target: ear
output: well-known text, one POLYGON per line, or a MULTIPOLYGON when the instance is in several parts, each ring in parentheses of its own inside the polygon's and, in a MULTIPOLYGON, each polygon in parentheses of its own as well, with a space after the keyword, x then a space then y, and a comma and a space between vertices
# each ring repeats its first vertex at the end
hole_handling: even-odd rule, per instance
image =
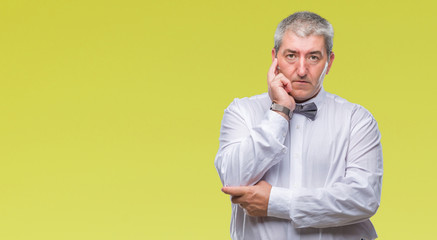
POLYGON ((276 52, 274 47, 272 50, 272 63, 276 57, 276 52))
POLYGON ((329 61, 327 70, 326 74, 330 73, 329 72, 335 57, 335 54, 332 52, 331 51, 330 57, 330 61, 329 61))

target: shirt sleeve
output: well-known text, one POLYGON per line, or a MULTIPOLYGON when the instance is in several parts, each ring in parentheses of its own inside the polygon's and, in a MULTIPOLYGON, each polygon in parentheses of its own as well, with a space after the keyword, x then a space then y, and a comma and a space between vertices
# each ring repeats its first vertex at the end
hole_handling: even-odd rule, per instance
POLYGON ((329 187, 312 189, 304 188, 292 188, 292 189, 273 187, 270 196, 268 210, 268 216, 290 219, 296 228, 313 227, 320 228, 342 226, 360 222, 369 218, 375 214, 378 208, 380 203, 383 169, 381 139, 377 124, 372 115, 363 108, 357 108, 352 114, 349 145, 347 151, 345 175, 329 187))
POLYGON ((236 99, 225 111, 221 126, 220 137, 220 147, 215 159, 215 165, 224 186, 239 186, 254 185, 262 178, 266 171, 279 162, 284 156, 287 151, 284 142, 288 132, 288 121, 277 113, 266 108, 263 118, 258 121, 254 121, 255 116, 249 108, 244 107, 244 112, 242 107, 236 99), (253 122, 258 122, 255 126, 251 126, 253 122))

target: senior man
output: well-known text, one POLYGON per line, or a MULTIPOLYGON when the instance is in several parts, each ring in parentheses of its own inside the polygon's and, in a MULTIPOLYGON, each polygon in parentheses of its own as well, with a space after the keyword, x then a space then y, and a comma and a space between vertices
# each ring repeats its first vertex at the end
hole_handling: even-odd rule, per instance
POLYGON ((323 78, 328 74, 334 60, 333 45, 333 28, 329 22, 315 13, 307 12, 297 12, 281 21, 275 33, 275 44, 272 50, 272 63, 267 75, 268 93, 241 99, 235 99, 225 111, 221 127, 220 146, 214 163, 224 186, 221 191, 232 196, 231 239, 255 239, 346 240, 375 239, 377 235, 373 226, 369 219, 377 211, 380 201, 383 169, 382 164, 382 151, 377 123, 371 114, 359 105, 351 103, 342 98, 323 90, 323 78))

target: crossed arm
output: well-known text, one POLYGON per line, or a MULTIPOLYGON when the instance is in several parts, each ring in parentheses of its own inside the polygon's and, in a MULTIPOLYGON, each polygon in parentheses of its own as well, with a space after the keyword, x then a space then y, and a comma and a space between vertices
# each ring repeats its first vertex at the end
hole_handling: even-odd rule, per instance
POLYGON ((253 186, 226 187, 223 187, 222 190, 225 193, 232 196, 232 203, 239 204, 242 208, 246 210, 247 214, 251 216, 267 216, 268 203, 272 186, 267 182, 262 180, 253 186))
MULTIPOLYGON (((234 184, 255 184, 252 186, 224 187, 222 189, 223 192, 232 196, 232 202, 239 205, 246 210, 247 213, 252 216, 267 216, 267 211, 270 194, 272 186, 267 182, 262 180, 256 183, 270 167, 277 163, 277 159, 280 159, 280 152, 278 156, 265 158, 263 162, 268 164, 263 165, 259 164, 261 167, 254 167, 253 169, 255 173, 251 179, 244 179, 240 177, 239 182, 234 184)), ((290 96, 291 86, 290 81, 282 74, 277 72, 278 62, 275 57, 270 67, 267 76, 268 90, 270 98, 277 103, 287 107, 292 110, 295 108, 295 100, 290 96)), ((250 139, 246 139, 246 141, 241 144, 240 148, 244 148, 245 145, 255 148, 251 151, 262 151, 261 147, 256 147, 250 139)), ((281 112, 275 112, 288 121, 290 117, 281 112)), ((254 133, 257 134, 266 130, 261 127, 254 133)), ((276 155, 275 150, 274 150, 268 155, 273 156, 276 155)), ((282 141, 280 140, 275 142, 277 146, 282 141)), ((255 154, 250 157, 260 156, 261 154, 255 154)), ((265 143, 269 143, 268 138, 265 143)), ((233 128, 229 125, 229 129, 233 128)))
MULTIPOLYGON (((252 186, 225 187, 221 188, 223 192, 232 196, 232 202, 239 205, 246 210, 247 213, 252 216, 267 216, 267 211, 270 193, 272 186, 267 182, 262 180, 258 181, 263 174, 281 158, 281 154, 277 152, 278 149, 271 149, 270 156, 263 159, 263 164, 254 163, 253 171, 255 174, 249 179, 245 179, 240 177, 239 182, 233 182, 233 184, 255 184, 252 186)), ((274 59, 269 69, 267 76, 268 90, 270 98, 277 103, 287 107, 292 110, 295 108, 295 100, 290 96, 291 86, 290 81, 282 74, 277 72, 278 63, 277 59, 274 59)), ((256 153, 251 157, 253 158, 259 157, 263 154, 255 154, 266 149, 261 146, 256 146, 252 141, 253 139, 249 138, 242 142, 239 149, 246 147, 254 147, 251 151, 256 153)), ((252 133, 260 136, 268 130, 262 127, 259 127, 252 133)), ((280 139, 276 141, 273 140, 273 145, 280 146, 284 139, 280 139)), ((290 118, 281 112, 275 112, 288 121, 290 118)), ((266 146, 270 145, 269 141, 272 141, 272 137, 267 135, 266 141, 266 146)), ((285 121, 276 119, 276 121, 282 121, 283 126, 285 121)), ((237 126, 229 126, 230 129, 237 126)), ((285 132, 286 129, 279 130, 285 132)))

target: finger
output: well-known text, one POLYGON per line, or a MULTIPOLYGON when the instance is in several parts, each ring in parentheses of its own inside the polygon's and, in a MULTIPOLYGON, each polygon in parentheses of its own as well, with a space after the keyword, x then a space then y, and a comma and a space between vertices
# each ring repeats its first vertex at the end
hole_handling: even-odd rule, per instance
POLYGON ((225 193, 232 196, 241 196, 245 194, 247 190, 247 187, 241 186, 243 187, 223 187, 221 190, 225 193))
POLYGON ((276 72, 278 64, 278 62, 277 58, 275 58, 272 63, 269 69, 267 77, 268 82, 272 81, 275 77, 276 76, 276 72))
POLYGON ((281 73, 279 73, 274 79, 271 83, 271 86, 277 86, 281 87, 285 89, 287 93, 291 92, 292 88, 291 83, 291 81, 281 73))
POLYGON ((281 73, 277 74, 272 80, 271 79, 269 84, 272 88, 273 86, 280 87, 284 84, 282 84, 282 80, 280 80, 286 77, 281 73))
POLYGON ((287 93, 290 93, 292 90, 292 86, 290 80, 284 76, 284 77, 280 79, 281 82, 283 87, 287 93))
POLYGON ((242 196, 237 196, 239 197, 233 197, 231 198, 231 202, 235 204, 240 204, 244 203, 243 198, 242 196))
POLYGON ((267 181, 263 180, 261 180, 255 184, 255 186, 257 185, 261 185, 260 186, 268 184, 267 181))

